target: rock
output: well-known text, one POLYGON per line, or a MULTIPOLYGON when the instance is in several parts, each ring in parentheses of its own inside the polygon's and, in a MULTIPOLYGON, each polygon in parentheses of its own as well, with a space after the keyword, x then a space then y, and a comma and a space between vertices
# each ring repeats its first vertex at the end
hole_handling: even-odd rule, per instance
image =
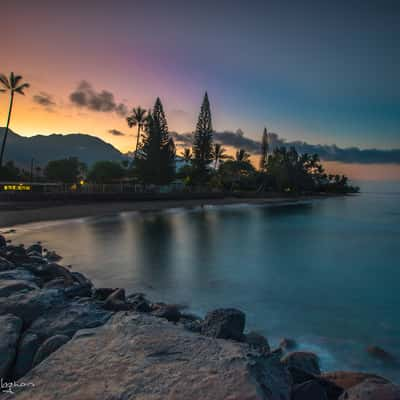
POLYGON ((70 298, 81 297, 91 297, 92 294, 91 285, 85 284, 72 284, 74 285, 65 288, 64 291, 65 295, 70 298))
POLYGON ((389 353, 385 350, 377 346, 369 346, 367 349, 368 354, 375 358, 385 362, 388 363, 395 363, 396 361, 395 357, 389 353))
POLYGON ((76 272, 71 272, 72 276, 76 283, 82 286, 88 286, 91 288, 93 287, 93 283, 84 275, 82 273, 76 272))
POLYGON ((54 307, 45 314, 33 321, 27 332, 38 335, 42 342, 50 337, 57 335, 65 335, 71 338, 77 330, 88 328, 93 328, 102 325, 108 320, 111 315, 111 313, 100 308, 95 304, 88 302, 81 303, 77 302, 71 302, 54 306, 54 307))
POLYGON ((148 301, 146 300, 140 300, 136 301, 129 304, 132 304, 132 308, 134 311, 147 313, 151 311, 152 309, 148 301))
POLYGON ((5 258, 12 262, 17 264, 25 262, 29 262, 29 258, 23 245, 17 246, 8 245, 6 248, 5 258))
POLYGON ((368 379, 373 378, 376 380, 380 380, 383 383, 390 383, 387 379, 374 374, 358 372, 348 371, 337 371, 333 372, 322 373, 321 377, 329 381, 334 383, 345 390, 357 385, 368 379))
POLYGON ((47 251, 45 258, 50 262, 57 262, 61 260, 63 258, 54 251, 47 251))
POLYGON ((389 383, 383 383, 380 379, 376 380, 375 378, 370 378, 357 385, 352 387, 344 392, 339 398, 339 400, 400 400, 400 386, 389 383))
POLYGON ((225 309, 217 309, 208 313, 206 316, 201 328, 201 333, 207 336, 211 336, 216 338, 220 338, 238 340, 243 340, 243 332, 245 325, 245 314, 239 310, 231 308, 225 309))
POLYGON ((108 296, 104 303, 104 309, 108 310, 117 311, 123 311, 132 309, 132 305, 126 302, 125 291, 125 290, 121 288, 122 289, 116 289, 113 293, 108 296))
POLYGON ((321 371, 320 370, 318 357, 314 353, 308 352, 292 352, 283 357, 281 361, 289 370, 292 376, 294 383, 299 384, 312 379, 316 376, 320 375, 321 371))
POLYGON ((249 346, 258 350, 264 353, 269 353, 270 351, 270 347, 267 339, 262 335, 256 332, 252 331, 245 335, 245 342, 249 344, 249 346))
POLYGON ((15 268, 15 264, 10 261, 7 259, 0 256, 0 271, 6 271, 11 270, 15 268))
POLYGON ((152 314, 159 318, 164 318, 172 322, 178 322, 181 316, 181 314, 179 310, 179 306, 171 304, 161 304, 161 303, 154 306, 157 307, 153 310, 152 314))
POLYGON ((7 246, 7 242, 4 236, 2 235, 0 235, 0 248, 6 247, 7 246))
POLYGON ((67 286, 66 285, 64 278, 59 277, 61 278, 56 278, 49 281, 44 284, 43 287, 45 289, 63 289, 67 286))
POLYGON ((65 303, 65 298, 63 293, 56 289, 51 289, 47 290, 33 290, 26 292, 18 293, 8 297, 0 297, 0 315, 9 313, 20 317, 23 321, 25 326, 27 326, 55 305, 59 305, 65 303))
MULTIPOLYGON (((19 268, 17 268, 0 272, 0 280, 20 280, 32 282, 40 286, 41 284, 41 279, 37 277, 32 273, 24 268, 17 267, 19 268)), ((1 271, 1 266, 0 269, 1 271)))
POLYGON ((24 292, 32 290, 39 289, 39 287, 35 284, 31 282, 22 280, 13 280, 9 279, 11 280, 0 280, 0 297, 7 297, 19 292, 24 292))
POLYGON ((283 350, 287 350, 289 351, 295 349, 297 346, 297 344, 295 340, 288 338, 283 338, 280 342, 279 347, 283 349, 283 350))
POLYGON ((22 320, 14 315, 9 314, 0 316, 0 379, 2 380, 7 378, 15 358, 16 354, 17 345, 22 327, 22 320))
POLYGON ((328 400, 328 398, 325 389, 315 380, 310 380, 312 381, 307 381, 301 384, 295 385, 292 390, 291 400, 328 400))
POLYGON ((27 248, 27 253, 31 253, 34 252, 38 254, 38 255, 42 255, 43 249, 40 243, 35 243, 27 248))
POLYGON ((35 366, 42 362, 42 361, 59 348, 70 340, 70 337, 65 335, 56 335, 47 339, 39 348, 36 354, 35 355, 33 362, 33 366, 35 366))
POLYGON ((133 313, 118 313, 106 324, 98 328, 80 331, 68 342, 29 372, 22 381, 34 383, 34 388, 16 388, 13 398, 17 400, 75 400, 80 399, 91 400, 132 399, 174 400, 290 400, 290 377, 279 360, 265 356, 254 358, 248 355, 248 346, 237 342, 217 340, 188 332, 179 325, 147 314, 133 313))
POLYGON ((107 299, 107 297, 111 295, 117 289, 113 288, 96 288, 94 292, 94 297, 98 300, 103 301, 107 299))
POLYGON ((19 343, 17 351, 17 355, 15 365, 12 374, 13 379, 18 379, 25 375, 33 366, 33 360, 36 353, 40 345, 39 337, 36 334, 28 333, 24 334, 19 343))
POLYGON ((46 270, 46 274, 49 278, 49 280, 55 279, 58 278, 63 278, 67 287, 74 284, 74 278, 71 272, 66 268, 60 265, 53 263, 47 265, 46 270))

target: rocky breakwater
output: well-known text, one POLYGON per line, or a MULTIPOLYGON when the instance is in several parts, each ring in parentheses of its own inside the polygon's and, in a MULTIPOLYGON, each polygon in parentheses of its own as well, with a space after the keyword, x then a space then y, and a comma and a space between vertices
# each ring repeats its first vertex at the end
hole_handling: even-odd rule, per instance
POLYGON ((288 352, 286 347, 271 350, 268 340, 257 332, 245 332, 245 313, 235 309, 218 309, 209 313, 202 319, 186 313, 177 306, 149 301, 142 293, 126 296, 124 289, 106 288, 95 288, 85 276, 59 264, 59 257, 54 252, 46 251, 37 243, 29 247, 13 246, 0 235, 0 375, 1 383, 0 398, 39 400, 61 399, 72 400, 151 399, 254 400, 258 399, 279 400, 356 400, 389 400, 400 399, 400 388, 381 377, 362 373, 338 372, 321 374, 318 358, 314 353, 288 352))

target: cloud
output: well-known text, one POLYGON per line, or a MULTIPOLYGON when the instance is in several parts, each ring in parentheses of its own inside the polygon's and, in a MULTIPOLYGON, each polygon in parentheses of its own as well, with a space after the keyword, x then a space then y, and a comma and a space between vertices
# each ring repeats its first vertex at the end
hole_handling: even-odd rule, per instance
POLYGON ((126 105, 122 103, 118 103, 115 101, 113 93, 106 90, 103 90, 99 92, 96 92, 90 83, 84 80, 80 82, 80 83, 75 91, 71 93, 69 97, 71 102, 78 107, 85 108, 93 111, 102 112, 116 112, 119 116, 123 117, 127 115, 128 110, 126 105))
POLYGON ((44 92, 40 92, 40 93, 33 96, 33 100, 35 103, 40 105, 48 109, 52 109, 56 104, 53 98, 50 94, 44 92))
POLYGON ((111 129, 107 132, 114 136, 126 136, 126 134, 125 133, 120 131, 116 129, 111 129))
MULTIPOLYGON (((336 145, 323 145, 319 144, 315 145, 300 141, 287 141, 279 136, 275 133, 269 133, 269 141, 271 149, 283 146, 288 148, 293 146, 301 153, 317 153, 323 161, 336 161, 346 163, 375 164, 400 164, 400 149, 392 149, 388 150, 376 149, 361 149, 357 147, 341 148, 336 145)), ((245 136, 240 129, 235 132, 228 131, 218 132, 214 132, 213 136, 215 141, 224 145, 238 149, 244 149, 252 154, 260 154, 261 142, 245 136)), ((186 146, 192 146, 193 134, 189 133, 180 134, 172 131, 171 135, 177 143, 186 146)))

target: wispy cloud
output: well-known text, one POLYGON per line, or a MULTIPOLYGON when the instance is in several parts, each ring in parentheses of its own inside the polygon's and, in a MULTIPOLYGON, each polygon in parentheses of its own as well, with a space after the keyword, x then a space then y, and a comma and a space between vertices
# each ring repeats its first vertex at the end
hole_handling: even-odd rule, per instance
POLYGON ((53 111, 53 109, 56 105, 56 103, 53 99, 53 96, 45 92, 40 92, 40 93, 33 96, 33 101, 37 104, 44 107, 49 111, 53 111))
POLYGON ((127 135, 123 132, 116 129, 111 129, 107 131, 109 132, 107 133, 109 133, 114 136, 125 136, 127 135))
POLYGON ((85 80, 81 81, 76 90, 71 93, 69 97, 71 102, 75 105, 82 108, 86 108, 93 111, 102 112, 115 112, 122 117, 126 116, 128 111, 127 106, 123 103, 116 103, 113 93, 106 90, 103 90, 99 92, 96 92, 90 83, 85 80))
MULTIPOLYGON (((324 145, 318 144, 316 145, 301 141, 287 141, 279 136, 275 133, 269 133, 269 140, 271 149, 283 146, 287 148, 293 146, 301 153, 317 153, 323 161, 337 161, 347 163, 374 164, 374 163, 387 164, 400 164, 400 149, 391 149, 387 150, 377 149, 361 149, 357 147, 341 148, 336 145, 324 145)), ((213 134, 214 140, 226 146, 233 147, 237 149, 241 148, 253 154, 260 154, 261 142, 245 136, 241 130, 234 132, 229 131, 217 132, 213 134)), ((172 136, 176 142, 184 146, 192 146, 193 134, 189 133, 180 134, 173 131, 172 136)))

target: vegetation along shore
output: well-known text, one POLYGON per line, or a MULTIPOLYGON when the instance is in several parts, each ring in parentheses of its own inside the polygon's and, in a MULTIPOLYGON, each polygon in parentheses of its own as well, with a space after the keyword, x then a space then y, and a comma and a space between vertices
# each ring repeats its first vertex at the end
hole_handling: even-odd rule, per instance
MULTIPOLYGON (((297 351, 294 339, 283 339, 279 348, 271 349, 267 338, 255 332, 246 332, 246 315, 238 309, 227 308, 212 310, 203 318, 187 313, 181 306, 150 301, 143 293, 126 294, 124 288, 96 288, 86 276, 60 264, 61 256, 37 243, 27 246, 13 244, 0 235, 0 371, 2 398, 40 400, 61 398, 95 400, 116 398, 133 399, 140 398, 165 399, 271 399, 275 400, 304 399, 354 400, 359 399, 394 400, 400 397, 400 387, 377 375, 347 371, 321 372, 317 353, 297 351)), ((388 353, 374 346, 368 349, 372 357, 378 357, 387 362, 396 362, 388 353)))

